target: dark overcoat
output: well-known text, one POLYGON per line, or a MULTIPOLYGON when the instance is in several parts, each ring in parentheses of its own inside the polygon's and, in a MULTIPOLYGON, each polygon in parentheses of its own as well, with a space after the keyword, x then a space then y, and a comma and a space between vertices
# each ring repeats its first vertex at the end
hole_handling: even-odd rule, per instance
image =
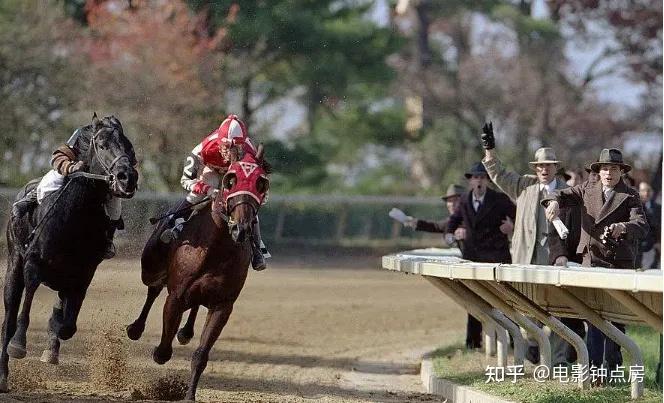
POLYGON ((482 206, 476 213, 472 203, 472 192, 467 192, 463 194, 459 205, 455 211, 449 218, 447 232, 452 233, 463 224, 466 229, 466 238, 464 242, 462 254, 464 259, 480 262, 511 263, 508 237, 501 232, 499 228, 506 217, 515 220, 516 207, 505 194, 497 192, 491 189, 487 189, 482 206))

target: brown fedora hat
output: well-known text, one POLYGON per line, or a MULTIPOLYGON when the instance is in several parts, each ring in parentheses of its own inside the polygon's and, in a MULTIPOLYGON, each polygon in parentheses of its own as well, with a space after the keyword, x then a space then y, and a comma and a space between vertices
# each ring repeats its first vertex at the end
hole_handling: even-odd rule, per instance
POLYGON ((441 199, 446 200, 451 197, 460 196, 465 192, 465 190, 462 186, 454 184, 452 184, 448 186, 448 187, 445 195, 441 197, 441 199))
POLYGON ((592 171, 598 173, 601 165, 616 165, 620 166, 622 170, 626 173, 630 171, 632 167, 628 164, 624 163, 622 153, 619 149, 611 148, 609 149, 604 149, 601 151, 599 159, 591 164, 590 167, 592 171))

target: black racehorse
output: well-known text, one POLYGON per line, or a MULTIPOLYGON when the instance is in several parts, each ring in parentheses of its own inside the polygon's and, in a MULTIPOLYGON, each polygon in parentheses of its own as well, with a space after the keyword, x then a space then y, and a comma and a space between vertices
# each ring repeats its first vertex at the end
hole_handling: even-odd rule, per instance
MULTIPOLYGON (((112 196, 126 198, 132 197, 136 189, 138 174, 135 168, 136 159, 132 144, 125 136, 120 121, 112 115, 99 120, 95 114, 90 125, 82 127, 79 158, 85 163, 86 169, 67 176, 62 187, 57 191, 45 197, 40 205, 22 216, 11 218, 7 228, 7 241, 9 254, 4 290, 5 315, 2 330, 2 350, 0 358, 0 392, 8 392, 8 357, 23 358, 26 353, 26 333, 29 323, 30 310, 35 291, 42 283, 59 293, 49 321, 49 347, 43 354, 42 361, 57 364, 61 339, 66 340, 75 335, 77 318, 87 291, 97 267, 102 260, 106 246, 106 235, 111 225, 103 204, 112 196), (19 308, 23 291, 25 291, 22 309, 19 317, 19 308)), ((33 180, 22 192, 26 192, 37 185, 33 180)))

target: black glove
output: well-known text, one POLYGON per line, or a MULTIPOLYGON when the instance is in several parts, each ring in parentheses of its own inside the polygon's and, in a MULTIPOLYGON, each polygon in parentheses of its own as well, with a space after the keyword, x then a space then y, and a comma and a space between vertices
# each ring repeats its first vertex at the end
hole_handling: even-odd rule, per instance
POLYGON ((493 133, 493 129, 492 122, 488 122, 490 123, 485 123, 482 129, 481 141, 484 149, 490 150, 495 148, 495 138, 493 133))

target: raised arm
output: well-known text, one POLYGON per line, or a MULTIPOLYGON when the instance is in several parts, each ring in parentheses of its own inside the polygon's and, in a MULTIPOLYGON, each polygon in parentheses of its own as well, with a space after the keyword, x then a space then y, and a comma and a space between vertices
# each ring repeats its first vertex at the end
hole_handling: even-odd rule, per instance
POLYGON ((537 179, 530 177, 520 175, 515 172, 509 171, 503 167, 495 151, 495 139, 494 137, 492 123, 484 125, 481 137, 483 146, 485 149, 485 157, 482 162, 487 171, 489 178, 506 194, 514 201, 515 201, 523 190, 528 186, 537 183, 537 179))

